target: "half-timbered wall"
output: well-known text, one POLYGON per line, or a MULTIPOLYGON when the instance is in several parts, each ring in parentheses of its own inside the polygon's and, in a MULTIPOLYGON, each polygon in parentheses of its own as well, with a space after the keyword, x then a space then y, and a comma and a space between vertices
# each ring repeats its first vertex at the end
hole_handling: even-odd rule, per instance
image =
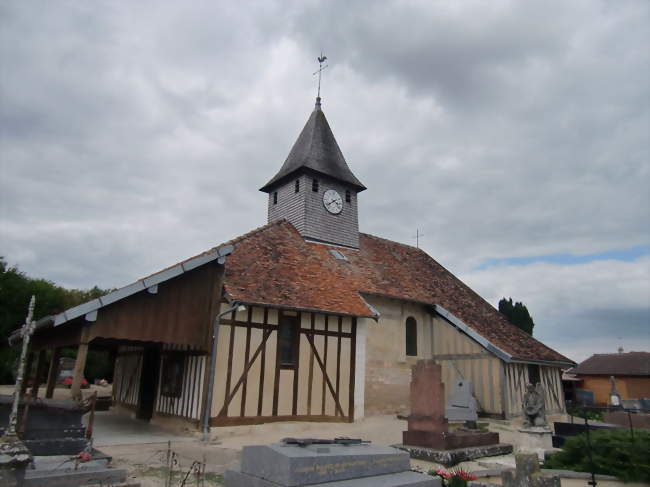
POLYGON ((163 365, 166 355, 172 353, 182 354, 182 387, 179 396, 163 395, 160 385, 157 392, 155 412, 199 421, 201 417, 201 411, 206 368, 209 363, 205 354, 199 351, 197 347, 183 345, 165 344, 162 351, 158 383, 162 384, 163 365))
POLYGON ((354 416, 354 397, 356 338, 356 318, 304 312, 287 311, 258 307, 249 307, 222 319, 218 335, 217 361, 215 379, 215 394, 211 411, 212 425, 250 424, 282 420, 351 421, 354 416), (295 367, 283 368, 277 358, 278 340, 278 325, 283 315, 296 317, 299 326, 295 367))
POLYGON ((474 393, 480 412, 490 414, 502 414, 502 396, 500 384, 502 361, 490 353, 469 337, 438 316, 432 317, 433 331, 432 356, 442 367, 442 378, 445 385, 445 405, 457 379, 463 379, 473 381, 474 393))
POLYGON ((118 350, 118 354, 115 361, 113 391, 113 401, 118 404, 134 408, 138 406, 140 386, 140 377, 142 368, 143 348, 134 346, 121 346, 118 350))
MULTIPOLYGON (((506 384, 506 408, 505 413, 507 417, 522 416, 522 409, 523 397, 526 391, 526 387, 530 380, 528 372, 528 364, 516 363, 504 364, 504 380, 506 384)), ((561 381, 561 369, 557 367, 540 366, 540 381, 545 393, 545 407, 547 413, 558 413, 565 411, 564 396, 561 381)))

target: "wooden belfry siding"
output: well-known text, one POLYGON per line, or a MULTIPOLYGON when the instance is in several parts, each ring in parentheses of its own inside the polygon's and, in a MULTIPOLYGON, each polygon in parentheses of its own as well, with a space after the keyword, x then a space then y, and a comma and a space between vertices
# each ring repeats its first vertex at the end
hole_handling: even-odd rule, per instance
MULTIPOLYGON (((504 374, 503 378, 504 382, 506 398, 506 417, 520 416, 522 413, 522 405, 523 397, 526 391, 526 387, 529 382, 528 369, 528 364, 516 363, 504 364, 504 374)), ((561 381, 561 369, 557 367, 553 367, 540 365, 540 380, 545 393, 545 407, 547 413, 553 413, 564 412, 565 408, 563 391, 561 381)))
POLYGON ((301 312, 295 312, 256 307, 250 307, 222 320, 219 335, 215 381, 215 396, 211 411, 211 425, 216 426, 259 423, 283 420, 337 421, 342 422, 352 421, 354 412, 354 375, 356 328, 356 318, 301 312), (282 367, 276 355, 278 344, 278 325, 283 315, 297 317, 298 333, 295 367, 282 367))
POLYGON ((204 381, 207 361, 206 355, 198 351, 196 347, 164 344, 163 348, 160 366, 158 383, 162 384, 163 365, 166 353, 183 353, 183 373, 181 394, 177 397, 171 397, 162 394, 162 389, 159 385, 157 393, 155 412, 170 415, 196 420, 200 420, 204 381))
POLYGON ((123 346, 119 348, 114 367, 113 400, 114 402, 121 405, 134 408, 138 406, 140 386, 140 377, 142 368, 143 348, 134 346, 123 346))

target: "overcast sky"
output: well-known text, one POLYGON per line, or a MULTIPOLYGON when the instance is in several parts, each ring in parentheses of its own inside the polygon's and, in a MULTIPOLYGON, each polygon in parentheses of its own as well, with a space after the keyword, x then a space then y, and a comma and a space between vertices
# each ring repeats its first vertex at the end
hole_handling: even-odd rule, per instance
POLYGON ((496 306, 503 295, 525 303, 536 321, 534 335, 576 361, 623 346, 627 350, 650 350, 650 109, 650 4, 646 1, 419 1, 349 2, 83 1, 34 2, 21 0, 0 3, 0 255, 30 276, 47 278, 66 287, 119 287, 266 223, 266 194, 257 191, 278 170, 312 110, 316 91, 317 56, 321 50, 330 58, 323 76, 323 108, 352 171, 369 189, 360 194, 360 227, 364 232, 414 245, 416 229, 423 233, 420 246, 496 306))

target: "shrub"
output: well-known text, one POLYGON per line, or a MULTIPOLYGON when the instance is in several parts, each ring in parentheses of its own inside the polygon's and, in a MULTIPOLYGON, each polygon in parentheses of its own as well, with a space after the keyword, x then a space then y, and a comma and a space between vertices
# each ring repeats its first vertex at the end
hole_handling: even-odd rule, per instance
MULTIPOLYGON (((634 429, 634 438, 629 430, 596 431, 590 432, 590 446, 594 471, 599 474, 612 475, 624 481, 650 482, 650 431, 634 429)), ((578 436, 567 439, 561 452, 549 456, 544 464, 544 468, 570 470, 584 472, 591 472, 591 464, 589 457, 586 433, 578 436)))
POLYGON ((581 408, 577 408, 568 412, 575 417, 584 418, 595 421, 603 421, 603 412, 595 409, 581 408))

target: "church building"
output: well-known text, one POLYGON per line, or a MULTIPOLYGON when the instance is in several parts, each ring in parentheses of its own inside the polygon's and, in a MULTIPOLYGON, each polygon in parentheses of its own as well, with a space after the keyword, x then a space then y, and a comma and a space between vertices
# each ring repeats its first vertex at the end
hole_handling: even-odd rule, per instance
POLYGON ((503 315, 423 251, 417 248, 359 232, 358 196, 367 188, 351 171, 329 125, 317 97, 315 108, 281 168, 260 190, 268 194, 268 224, 102 297, 41 321, 33 339, 33 352, 63 347, 79 346, 76 370, 83 371, 87 347, 109 348, 115 352, 113 404, 142 418, 158 422, 185 421, 202 428, 293 420, 350 422, 370 414, 408 413, 411 366, 419 359, 433 359, 442 365, 446 394, 459 379, 472 380, 480 414, 503 419, 521 415, 522 397, 529 382, 543 384, 547 413, 564 411, 561 371, 574 363, 508 322, 503 315))

